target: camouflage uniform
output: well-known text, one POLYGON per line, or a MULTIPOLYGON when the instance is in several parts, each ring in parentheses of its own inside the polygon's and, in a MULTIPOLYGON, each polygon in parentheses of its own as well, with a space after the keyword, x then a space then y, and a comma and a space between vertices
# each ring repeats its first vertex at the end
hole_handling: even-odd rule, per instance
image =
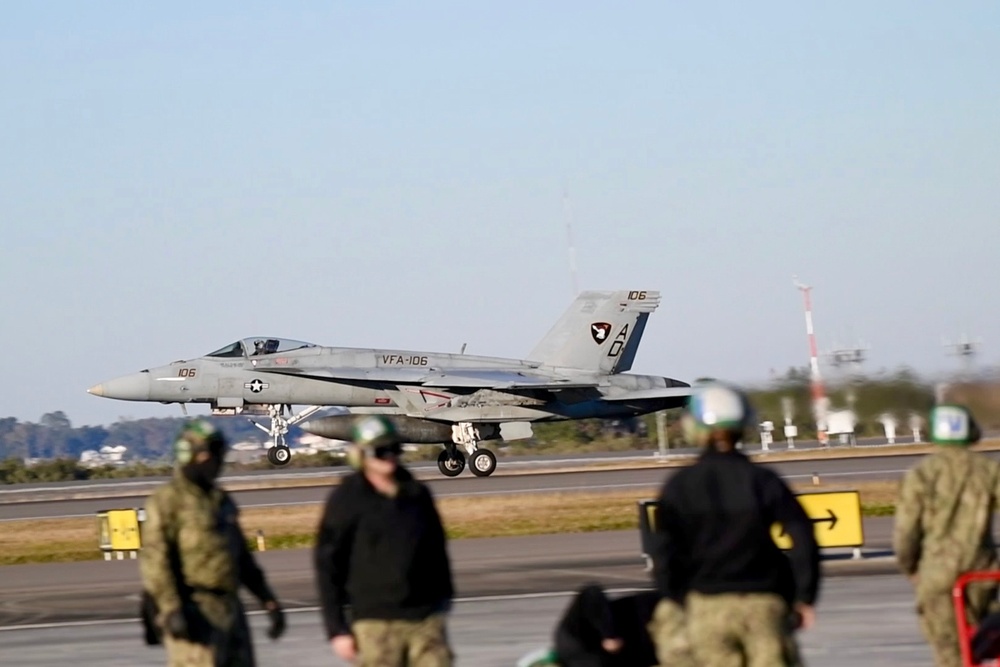
MULTIPOLYGON (((898 564, 906 576, 915 576, 917 610, 922 631, 930 644, 938 667, 961 666, 955 614, 950 592, 959 574, 974 570, 997 568, 998 561, 991 531, 992 518, 1000 500, 1000 463, 960 446, 947 446, 924 458, 904 476, 897 505, 893 541, 898 564)), ((996 586, 985 584, 970 586, 967 593, 969 623, 976 623, 984 616, 990 603, 996 596, 996 586)))
POLYGON ((704 594, 691 591, 685 601, 690 622, 688 632, 696 664, 717 667, 799 667, 803 664, 795 639, 787 602, 780 595, 765 593, 738 593, 704 594))
POLYGON ((656 647, 657 658, 660 665, 672 667, 695 667, 696 663, 693 655, 687 627, 687 621, 685 611, 682 606, 671 600, 664 598, 656 606, 653 617, 646 628, 656 647))
POLYGON ((412 667, 451 667, 453 658, 447 639, 445 613, 431 615, 419 621, 400 620, 360 619, 354 622, 352 629, 358 647, 360 667, 383 667, 401 665, 412 667))
POLYGON ((171 612, 184 608, 193 641, 182 640, 163 633, 170 666, 209 667, 220 665, 246 667, 254 665, 253 647, 243 608, 236 594, 240 585, 244 584, 262 601, 273 600, 274 596, 248 550, 239 524, 237 507, 223 490, 214 487, 206 491, 189 480, 178 469, 172 481, 158 488, 147 501, 140 564, 144 587, 154 599, 159 610, 158 621, 162 625, 171 612))

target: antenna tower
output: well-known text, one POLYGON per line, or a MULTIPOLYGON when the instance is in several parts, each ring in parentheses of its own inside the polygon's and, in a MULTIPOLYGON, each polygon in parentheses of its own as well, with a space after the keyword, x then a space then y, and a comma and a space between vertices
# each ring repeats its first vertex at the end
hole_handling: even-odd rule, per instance
POLYGON ((825 354, 831 366, 848 376, 858 371, 866 359, 869 346, 864 342, 858 341, 852 346, 841 345, 839 340, 835 342, 833 349, 825 354))
POLYGON ((810 352, 811 390, 814 411, 817 427, 817 435, 820 442, 824 446, 828 445, 826 410, 826 397, 819 369, 818 350, 813 326, 811 298, 811 287, 798 281, 797 277, 793 276, 793 285, 802 292, 804 297, 806 328, 810 352))
POLYGON ((580 292, 577 274, 576 255, 572 232, 572 210, 570 204, 568 193, 564 191, 563 202, 564 206, 565 220, 567 238, 569 259, 569 264, 573 294, 574 299, 580 292))
POLYGON ((852 347, 835 345, 834 349, 825 355, 829 359, 829 363, 838 371, 838 383, 844 386, 845 396, 849 408, 853 409, 856 399, 854 384, 856 377, 866 358, 868 347, 865 343, 859 343, 852 347))
POLYGON ((978 352, 982 341, 978 337, 974 340, 970 338, 967 334, 963 333, 958 342, 950 343, 945 339, 942 344, 947 348, 949 356, 958 356, 962 359, 963 372, 965 379, 971 379, 973 374, 974 359, 978 352))

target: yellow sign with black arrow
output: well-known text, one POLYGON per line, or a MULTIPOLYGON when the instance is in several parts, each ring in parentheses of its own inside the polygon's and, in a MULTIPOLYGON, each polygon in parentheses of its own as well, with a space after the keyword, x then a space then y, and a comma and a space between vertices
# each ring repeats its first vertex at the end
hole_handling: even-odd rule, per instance
MULTIPOLYGON (((858 491, 833 491, 797 494, 798 500, 813 523, 815 536, 819 547, 823 548, 844 547, 860 547, 864 544, 860 496, 858 491)), ((776 544, 782 549, 790 549, 793 541, 779 522, 772 526, 771 534, 776 544)))

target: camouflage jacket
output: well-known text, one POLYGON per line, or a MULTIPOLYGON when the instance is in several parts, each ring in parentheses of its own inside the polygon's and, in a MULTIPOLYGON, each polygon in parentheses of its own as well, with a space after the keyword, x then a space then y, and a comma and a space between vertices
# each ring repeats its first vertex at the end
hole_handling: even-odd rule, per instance
POLYGON ((950 590, 959 574, 970 570, 994 568, 997 562, 996 549, 992 535, 992 520, 1000 499, 1000 463, 964 447, 942 446, 938 451, 924 458, 906 473, 901 485, 893 536, 893 544, 899 566, 906 575, 918 574, 918 587, 925 591, 945 592, 950 590))
POLYGON ((275 598, 247 546, 238 519, 238 509, 227 493, 217 487, 206 491, 176 472, 173 480, 159 487, 147 500, 139 561, 143 585, 157 603, 161 617, 192 600, 215 625, 226 626, 235 606, 219 603, 226 598, 233 600, 240 584, 245 585, 262 603, 275 598))

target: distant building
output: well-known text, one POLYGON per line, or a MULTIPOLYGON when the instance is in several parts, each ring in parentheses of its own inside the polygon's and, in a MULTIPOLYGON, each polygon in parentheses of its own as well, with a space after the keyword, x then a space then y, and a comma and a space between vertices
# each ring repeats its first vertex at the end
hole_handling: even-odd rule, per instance
POLYGON ((300 437, 297 441, 296 451, 307 453, 315 453, 323 451, 332 452, 343 451, 351 443, 341 440, 333 440, 310 434, 307 434, 300 437))
POLYGON ((86 450, 81 453, 79 460, 81 466, 86 467, 121 466, 125 465, 124 457, 127 451, 127 447, 119 445, 120 446, 105 446, 100 448, 100 450, 86 450))

